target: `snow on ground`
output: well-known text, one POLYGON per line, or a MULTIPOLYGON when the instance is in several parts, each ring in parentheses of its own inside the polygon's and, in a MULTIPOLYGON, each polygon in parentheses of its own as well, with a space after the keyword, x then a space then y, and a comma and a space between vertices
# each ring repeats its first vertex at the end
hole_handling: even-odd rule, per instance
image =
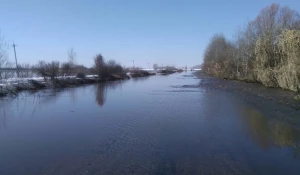
MULTIPOLYGON (((22 83, 26 82, 30 80, 40 81, 44 81, 44 78, 42 77, 38 77, 22 78, 18 78, 14 77, 16 78, 12 78, 4 79, 0 80, 0 86, 4 86, 8 84, 13 84, 22 83)), ((73 78, 78 78, 75 76, 59 76, 56 78, 60 79, 73 78)), ((86 78, 95 78, 99 76, 96 75, 87 75, 86 78)))
POLYGON ((94 78, 98 77, 98 75, 86 75, 86 78, 94 78))
POLYGON ((146 68, 141 70, 149 71, 153 71, 155 70, 150 68, 146 68))

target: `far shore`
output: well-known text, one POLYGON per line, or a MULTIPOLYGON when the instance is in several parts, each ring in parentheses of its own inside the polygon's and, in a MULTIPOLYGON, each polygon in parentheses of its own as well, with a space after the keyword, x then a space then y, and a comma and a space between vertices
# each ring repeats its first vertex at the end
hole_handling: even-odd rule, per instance
POLYGON ((152 69, 148 70, 136 69, 135 70, 131 70, 127 73, 115 74, 112 73, 107 75, 104 79, 99 78, 98 75, 85 75, 84 77, 70 76, 59 76, 53 79, 49 78, 40 77, 22 78, 18 78, 2 79, 2 83, 0 83, 0 98, 11 95, 17 95, 21 91, 28 90, 51 89, 60 88, 64 88, 78 86, 88 84, 100 83, 108 81, 112 81, 125 80, 132 78, 145 77, 152 76, 158 74, 163 75, 167 75, 171 74, 184 71, 180 69, 168 70, 169 69, 156 70, 152 69))

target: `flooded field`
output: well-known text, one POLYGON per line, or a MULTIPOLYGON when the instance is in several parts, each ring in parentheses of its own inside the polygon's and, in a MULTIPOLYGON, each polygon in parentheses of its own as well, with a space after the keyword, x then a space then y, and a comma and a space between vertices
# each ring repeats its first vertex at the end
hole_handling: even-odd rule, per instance
POLYGON ((95 85, 91 85, 57 91, 49 90, 21 93, 17 98, 0 101, 0 174, 6 175, 59 174, 199 174, 279 174, 300 175, 300 134, 298 126, 275 118, 246 103, 241 99, 225 91, 199 86, 202 80, 194 77, 191 72, 165 76, 154 76, 146 78, 139 78, 126 81, 118 81, 95 85))

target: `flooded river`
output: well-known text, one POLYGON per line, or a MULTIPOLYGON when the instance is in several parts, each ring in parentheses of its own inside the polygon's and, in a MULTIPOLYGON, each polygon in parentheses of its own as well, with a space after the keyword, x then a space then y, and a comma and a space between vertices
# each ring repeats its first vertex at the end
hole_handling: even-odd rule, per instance
POLYGON ((235 96, 227 92, 198 86, 201 80, 194 77, 191 72, 165 76, 155 76, 121 81, 109 82, 105 84, 90 85, 58 91, 48 90, 33 92, 24 92, 14 99, 0 101, 0 175, 7 175, 78 174, 241 174, 290 174, 300 175, 300 133, 295 126, 268 116, 235 96))

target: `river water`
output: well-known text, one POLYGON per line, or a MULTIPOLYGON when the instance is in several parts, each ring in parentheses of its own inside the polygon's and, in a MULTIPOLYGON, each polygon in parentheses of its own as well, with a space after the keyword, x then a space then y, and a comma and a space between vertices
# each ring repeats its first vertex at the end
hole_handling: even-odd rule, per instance
POLYGON ((300 134, 298 130, 289 124, 266 115, 228 92, 198 86, 201 80, 194 77, 191 72, 187 72, 166 76, 156 76, 104 83, 106 84, 90 85, 57 91, 49 90, 22 93, 17 98, 0 101, 0 175, 65 174, 211 174, 295 174, 300 175, 300 150, 299 146, 300 134))

